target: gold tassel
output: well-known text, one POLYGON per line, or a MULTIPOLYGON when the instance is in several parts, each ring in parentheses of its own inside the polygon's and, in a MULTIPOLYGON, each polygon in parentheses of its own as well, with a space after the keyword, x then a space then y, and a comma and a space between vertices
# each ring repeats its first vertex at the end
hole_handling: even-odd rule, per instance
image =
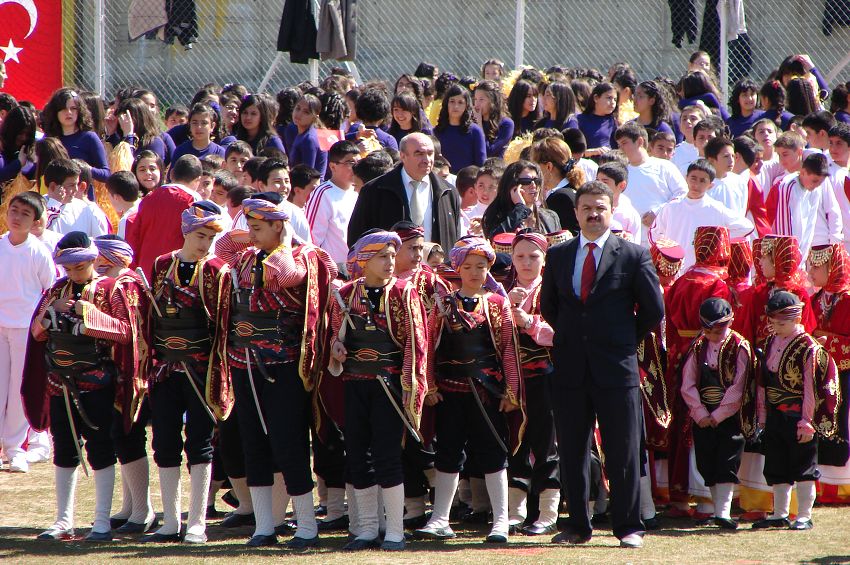
POLYGON ((504 161, 506 166, 519 160, 522 152, 526 147, 530 147, 532 143, 532 133, 529 132, 519 137, 515 137, 508 145, 505 150, 504 157, 504 161))
POLYGON ((26 178, 23 174, 18 174, 16 178, 5 184, 2 190, 2 204, 0 204, 0 233, 5 233, 8 229, 6 216, 11 199, 16 195, 25 191, 34 190, 35 183, 26 178))

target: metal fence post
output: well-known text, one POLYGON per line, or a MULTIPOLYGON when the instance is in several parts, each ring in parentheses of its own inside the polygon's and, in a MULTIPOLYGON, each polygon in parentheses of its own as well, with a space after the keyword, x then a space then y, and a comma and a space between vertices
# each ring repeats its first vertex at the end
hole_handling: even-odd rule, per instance
POLYGON ((717 7, 719 12, 720 34, 719 56, 720 74, 720 88, 723 99, 720 103, 725 104, 728 99, 729 65, 727 34, 729 22, 727 20, 727 14, 728 0, 719 0, 717 7))
POLYGON ((94 0, 94 6, 95 14, 94 21, 95 25, 94 32, 94 55, 95 77, 95 89, 101 96, 105 96, 106 76, 105 47, 105 0, 94 0))
POLYGON ((524 55, 525 29, 525 0, 516 0, 515 42, 514 68, 516 68, 523 64, 524 55))

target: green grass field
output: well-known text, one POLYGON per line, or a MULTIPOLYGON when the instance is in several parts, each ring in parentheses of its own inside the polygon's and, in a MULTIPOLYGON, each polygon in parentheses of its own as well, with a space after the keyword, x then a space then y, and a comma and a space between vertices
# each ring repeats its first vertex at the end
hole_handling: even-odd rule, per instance
MULTIPOLYGON (((244 545, 252 529, 223 530, 213 521, 208 526, 209 543, 203 546, 163 545, 153 547, 137 543, 133 538, 119 539, 109 544, 96 545, 80 542, 38 542, 35 536, 52 523, 54 515, 53 471, 50 462, 33 466, 28 474, 0 473, 0 561, 7 563, 37 563, 86 565, 114 560, 143 560, 150 564, 232 563, 235 559, 245 563, 268 563, 285 558, 287 563, 312 563, 318 565, 455 563, 459 564, 640 563, 748 564, 763 563, 850 563, 850 507, 816 507, 814 514, 815 528, 808 532, 775 531, 771 532, 749 530, 749 524, 734 533, 721 533, 714 527, 697 528, 687 520, 664 520, 661 530, 648 534, 642 550, 621 550, 609 529, 598 529, 590 543, 580 547, 557 547, 546 544, 549 538, 512 537, 508 545, 496 548, 482 545, 485 529, 456 527, 458 538, 448 543, 415 541, 408 544, 408 552, 390 554, 372 551, 353 554, 340 551, 346 539, 342 533, 323 537, 321 549, 304 554, 291 554, 282 547, 248 550, 244 545)), ((78 485, 76 518, 78 535, 87 533, 93 510, 93 480, 81 477, 78 485)), ((152 493, 155 509, 161 509, 155 469, 152 465, 152 493)), ((188 483, 183 484, 184 512, 188 507, 188 483)), ((120 487, 116 480, 116 507, 119 503, 120 487)), ((226 506, 218 500, 217 507, 222 511, 226 506)))

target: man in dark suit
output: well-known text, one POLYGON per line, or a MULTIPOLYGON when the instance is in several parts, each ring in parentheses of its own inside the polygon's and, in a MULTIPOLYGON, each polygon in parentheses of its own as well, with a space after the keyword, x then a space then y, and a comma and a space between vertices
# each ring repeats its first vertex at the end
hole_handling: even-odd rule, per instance
POLYGON ((594 181, 585 184, 576 193, 576 212, 581 231, 578 237, 548 250, 540 300, 542 317, 554 328, 553 360, 555 369, 551 382, 562 469, 562 481, 566 484, 570 511, 569 527, 552 539, 556 543, 585 543, 590 540, 592 529, 588 510, 591 443, 596 420, 600 426, 606 471, 610 481, 613 532, 621 541, 621 547, 641 547, 645 529, 640 517, 639 454, 643 415, 639 390, 639 377, 636 350, 643 337, 662 320, 663 301, 657 276, 648 251, 611 234, 613 192, 605 185, 594 181))
POLYGON ((460 199, 456 190, 432 171, 434 162, 434 144, 428 136, 420 133, 413 133, 401 139, 400 147, 401 165, 364 185, 360 192, 348 226, 347 239, 350 243, 358 240, 363 233, 372 228, 390 229, 397 221, 408 220, 425 228, 425 240, 438 243, 445 249, 451 249, 458 239, 460 212, 460 199))

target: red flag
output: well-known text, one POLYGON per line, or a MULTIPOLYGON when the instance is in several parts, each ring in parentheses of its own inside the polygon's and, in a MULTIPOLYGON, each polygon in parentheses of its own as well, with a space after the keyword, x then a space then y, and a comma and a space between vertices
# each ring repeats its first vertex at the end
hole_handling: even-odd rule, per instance
POLYGON ((62 86, 63 80, 62 3, 54 0, 0 0, 0 58, 5 64, 8 77, 2 90, 11 94, 18 100, 29 100, 39 108, 45 105, 53 91, 62 86))
POLYGON ((322 129, 317 128, 316 130, 319 144, 321 150, 327 152, 334 143, 345 139, 344 133, 340 130, 322 129))

